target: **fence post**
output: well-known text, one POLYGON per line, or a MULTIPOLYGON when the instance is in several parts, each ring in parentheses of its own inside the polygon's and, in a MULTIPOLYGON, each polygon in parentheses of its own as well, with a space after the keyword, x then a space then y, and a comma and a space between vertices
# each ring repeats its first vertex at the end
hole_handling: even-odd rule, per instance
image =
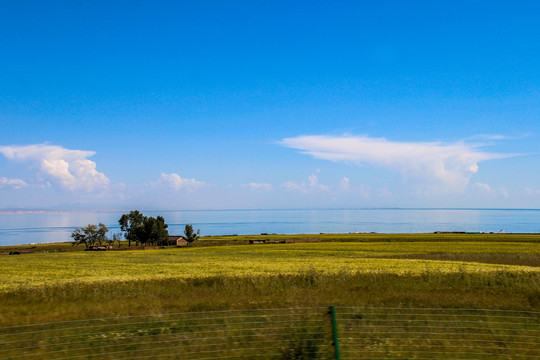
POLYGON ((339 347, 339 343, 337 327, 335 308, 332 304, 330 307, 331 322, 332 326, 333 344, 335 355, 335 359, 337 360, 341 360, 339 347))

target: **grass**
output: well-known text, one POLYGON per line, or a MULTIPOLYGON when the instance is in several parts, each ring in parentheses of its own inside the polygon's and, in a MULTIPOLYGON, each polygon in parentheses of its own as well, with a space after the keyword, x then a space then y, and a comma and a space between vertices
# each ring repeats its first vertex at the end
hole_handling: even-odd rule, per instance
POLYGON ((408 242, 330 243, 310 243, 263 245, 246 245, 211 247, 177 248, 157 250, 114 252, 81 252, 30 254, 1 257, 0 270, 4 279, 0 285, 0 291, 11 291, 20 288, 37 287, 45 285, 60 285, 68 283, 94 283, 177 278, 193 278, 217 276, 251 276, 284 274, 291 275, 312 270, 326 274, 334 274, 344 271, 352 271, 362 273, 382 273, 416 275, 426 271, 435 271, 443 273, 454 273, 461 271, 478 273, 503 271, 510 272, 540 272, 538 268, 516 264, 474 262, 474 257, 489 258, 489 254, 498 254, 497 258, 515 258, 515 254, 527 253, 536 260, 540 254, 540 243, 494 242, 408 242), (445 259, 431 260, 430 256, 440 256, 440 253, 452 254, 452 262, 445 259))
POLYGON ((394 234, 360 233, 352 233, 348 234, 307 234, 285 235, 277 234, 259 235, 218 236, 201 237, 196 246, 242 244, 248 244, 250 240, 291 241, 346 242, 414 242, 418 241, 425 242, 458 242, 463 241, 468 242, 472 241, 479 242, 540 242, 540 234, 466 234, 448 233, 444 234, 428 233, 394 234))
MULTIPOLYGON (((468 240, 462 236, 430 234, 416 237, 408 235, 373 235, 375 240, 336 241, 345 235, 328 235, 327 242, 284 244, 204 246, 141 251, 101 252, 70 251, 66 252, 39 252, 14 256, 0 256, 0 327, 45 322, 147 314, 244 309, 295 308, 332 305, 362 309, 366 307, 462 308, 478 308, 540 311, 540 243, 537 236, 486 235, 485 239, 472 234, 468 240)), ((385 351, 398 343, 398 339, 384 344, 385 351)), ((283 358, 297 353, 285 347, 283 358)), ((226 244, 234 239, 215 239, 205 241, 221 241, 226 244)), ((369 342, 369 346, 380 349, 381 344, 369 342)), ((39 358, 47 358, 36 353, 39 358)))
POLYGON ((437 252, 435 253, 412 253, 392 255, 376 255, 372 257, 377 258, 400 259, 417 259, 443 261, 451 261, 472 262, 492 264, 521 265, 535 267, 540 267, 540 254, 536 253, 528 253, 524 252, 520 253, 457 253, 437 252))
MULTIPOLYGON (((498 271, 492 272, 468 272, 463 270, 451 273, 424 271, 416 275, 387 272, 369 273, 346 271, 330 274, 309 270, 298 274, 254 275, 236 277, 214 276, 203 278, 184 278, 138 281, 62 284, 23 289, 1 294, 0 299, 3 309, 0 315, 0 326, 26 324, 130 315, 202 312, 233 309, 262 309, 316 307, 326 307, 330 304, 353 308, 357 318, 366 317, 364 307, 447 308, 490 308, 531 310, 540 308, 539 273, 498 271)), ((189 339, 205 337, 216 327, 205 327, 201 321, 174 321, 157 324, 139 324, 128 326, 106 326, 122 321, 113 319, 106 322, 97 321, 103 328, 72 330, 53 330, 49 332, 48 327, 36 327, 45 334, 24 334, 8 339, 18 341, 29 338, 19 345, 40 346, 25 355, 34 354, 40 359, 53 358, 39 352, 56 349, 45 345, 57 343, 56 336, 73 336, 74 332, 83 333, 72 341, 82 341, 88 349, 88 360, 101 351, 99 344, 110 344, 115 351, 138 350, 141 342, 154 342, 155 347, 164 346, 154 341, 179 341, 178 346, 190 345, 189 339), (189 326, 186 331, 175 335, 166 329, 170 326, 189 326), (84 333, 106 331, 102 337, 87 337, 84 333), (124 340, 125 332, 133 338, 124 340), (155 330, 157 326, 166 327, 155 330), (36 336, 43 340, 34 340, 36 336)), ((395 346, 402 346, 403 337, 382 342, 374 339, 374 335, 366 338, 369 349, 376 351, 396 350, 395 346)), ((408 321, 404 323, 392 323, 392 332, 417 331, 417 323, 408 321)), ((218 320, 219 328, 226 332, 223 336, 242 335, 231 322, 218 320)), ((339 321, 342 331, 365 331, 356 321, 339 321)), ((437 344, 442 348, 466 341, 471 337, 464 334, 437 344)), ((506 342, 519 341, 520 326, 516 325, 511 337, 503 338, 506 342)), ((490 324, 499 314, 488 314, 479 320, 484 324, 490 324)), ((294 359, 286 354, 297 354, 294 348, 284 347, 282 359, 294 359)), ((199 351, 214 351, 212 347, 205 347, 206 340, 197 341, 199 351)), ((405 358, 412 358, 411 349, 406 347, 399 350, 405 358)), ((425 342, 422 346, 413 350, 432 350, 433 344, 425 342)), ((222 347, 233 346, 253 347, 252 343, 240 344, 236 342, 222 347)), ((69 350, 69 345, 63 345, 64 354, 79 355, 69 350)), ((300 345, 305 345, 301 336, 293 329, 300 345)), ((494 358, 487 347, 487 355, 474 358, 494 358)), ((186 316, 199 319, 212 314, 186 316)), ((84 322, 64 327, 86 326, 84 322)), ((354 344, 353 340, 346 338, 343 343, 354 344)), ((118 358, 114 356, 98 356, 103 359, 118 358)), ((267 316, 261 320, 270 327, 267 316)), ((315 331, 307 326, 305 333, 315 331)), ((155 320, 168 319, 158 315, 155 320)), ((531 327, 524 324, 524 332, 531 327)), ((464 352, 472 349, 464 346, 464 352)), ((14 356, 21 354, 14 350, 14 356)), ((182 357, 163 357, 178 359, 182 357)))
MULTIPOLYGON (((272 234, 268 235, 210 236, 202 237, 191 246, 198 247, 206 246, 241 245, 247 245, 252 240, 284 241, 299 242, 313 241, 318 242, 431 242, 510 242, 533 243, 540 243, 540 234, 438 234, 430 233, 408 234, 382 234, 360 233, 354 233, 350 234, 298 234, 292 235, 272 234)), ((83 251, 85 249, 84 245, 72 246, 72 242, 60 242, 56 243, 49 243, 25 245, 0 246, 0 254, 8 254, 9 252, 16 251, 23 253, 38 253, 61 252, 83 251)), ((122 241, 121 248, 127 248, 127 241, 122 241)))

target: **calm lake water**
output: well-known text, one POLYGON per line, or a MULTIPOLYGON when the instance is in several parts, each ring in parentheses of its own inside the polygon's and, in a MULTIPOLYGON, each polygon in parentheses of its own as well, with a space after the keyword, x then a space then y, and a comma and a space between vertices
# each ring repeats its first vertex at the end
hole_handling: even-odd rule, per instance
MULTIPOLYGON (((265 233, 296 234, 301 233, 341 233, 364 232, 393 233, 425 233, 437 231, 505 232, 520 233, 540 233, 540 210, 472 209, 360 209, 356 210, 227 210, 205 211, 143 211, 144 215, 156 217, 161 214, 169 225, 169 234, 174 235, 182 235, 185 224, 193 224, 195 228, 200 228, 202 235, 254 234, 265 233)), ((0 245, 71 241, 70 235, 74 228, 102 222, 113 232, 119 231, 118 220, 124 211, 117 212, 66 212, 42 213, 0 214, 0 245)))

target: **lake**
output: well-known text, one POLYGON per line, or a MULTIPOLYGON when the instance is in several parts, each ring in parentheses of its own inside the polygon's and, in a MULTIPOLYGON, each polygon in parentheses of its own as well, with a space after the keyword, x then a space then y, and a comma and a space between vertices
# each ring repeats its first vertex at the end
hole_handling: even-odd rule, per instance
MULTIPOLYGON (((144 215, 155 217, 159 215, 164 217, 171 235, 182 235, 185 224, 192 224, 201 230, 201 235, 216 235, 273 233, 286 234, 311 233, 343 233, 366 232, 391 233, 424 233, 440 231, 496 232, 523 233, 540 233, 540 210, 496 209, 352 209, 348 210, 219 210, 197 211, 143 211, 144 215)), ((59 212, 0 214, 0 245, 10 245, 36 243, 70 241, 70 235, 74 228, 102 222, 113 232, 119 231, 118 220, 125 211, 83 211, 79 212, 59 212)))

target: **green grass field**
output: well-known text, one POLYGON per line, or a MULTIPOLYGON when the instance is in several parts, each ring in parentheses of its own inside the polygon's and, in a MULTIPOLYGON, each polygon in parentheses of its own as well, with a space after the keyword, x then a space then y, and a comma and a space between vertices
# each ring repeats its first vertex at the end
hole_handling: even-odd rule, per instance
MULTIPOLYGON (((38 315, 41 301, 54 305, 69 301, 74 296, 83 303, 95 296, 107 297, 110 303, 119 302, 113 309, 120 314, 131 313, 141 306, 124 306, 133 299, 123 299, 128 295, 134 298, 149 296, 150 302, 144 302, 144 311, 151 311, 154 304, 161 312, 162 302, 169 303, 168 293, 176 294, 180 287, 185 294, 192 292, 194 296, 207 285, 193 286, 189 284, 210 284, 209 292, 218 291, 222 299, 230 299, 227 289, 214 285, 224 283, 232 289, 240 285, 244 292, 247 283, 256 294, 246 293, 246 305, 252 306, 273 303, 277 306, 294 304, 296 300, 293 295, 301 291, 329 292, 323 296, 317 295, 317 300, 326 305, 336 301, 332 296, 342 287, 341 300, 363 288, 378 288, 374 294, 364 294, 356 299, 342 300, 343 305, 351 305, 382 296, 387 304, 420 300, 430 306, 445 303, 444 299, 435 296, 424 298, 421 291, 475 291, 477 300, 468 299, 467 306, 508 307, 538 309, 537 297, 540 292, 540 244, 537 237, 525 236, 529 242, 519 242, 515 237, 508 241, 488 237, 489 241, 466 241, 449 236, 452 241, 442 241, 441 235, 424 234, 417 242, 408 234, 403 242, 398 235, 392 235, 391 241, 381 241, 386 235, 379 235, 378 241, 245 245, 206 246, 139 251, 99 252, 80 251, 37 253, 0 257, 0 304, 9 303, 14 298, 37 306, 30 312, 38 315), (306 277, 319 279, 312 288, 296 287, 296 282, 306 277), (496 299, 507 291, 513 294, 509 299, 496 299), (486 300, 482 292, 495 295, 490 301, 486 300), (274 282, 283 288, 289 290, 276 292, 274 282), (411 294, 401 298, 397 295, 401 290, 411 294), (167 284, 177 284, 175 289, 167 284), (382 295, 397 292, 393 295, 382 295)), ((186 304, 180 298, 173 307, 194 306, 201 302, 206 309, 213 306, 205 297, 186 304)), ((13 303, 0 317, 2 324, 13 320, 13 303)), ((83 311, 100 311, 99 306, 85 305, 83 311)), ((59 306, 59 311, 65 311, 71 304, 59 306)), ((220 309, 227 301, 214 305, 220 309)), ((239 306, 234 301, 228 306, 239 306)), ((75 316, 76 312, 65 316, 75 316)))
MULTIPOLYGON (((360 309, 367 307, 388 307, 519 310, 524 311, 540 311, 540 244, 538 235, 475 235, 465 236, 429 234, 355 235, 324 235, 323 242, 280 244, 240 245, 252 239, 277 238, 269 236, 204 239, 195 247, 138 251, 86 252, 67 244, 48 244, 45 250, 37 246, 34 253, 0 257, 0 327, 26 324, 140 315, 245 309, 265 309, 339 306, 360 309), (209 245, 221 241, 222 246, 209 245)), ((385 351, 399 345, 398 338, 384 344, 385 351)), ((33 356, 48 358, 43 349, 34 348, 33 356)), ((481 321, 493 321, 498 316, 486 315, 481 321)), ((382 344, 370 342, 370 346, 380 351, 382 344)), ((167 340, 172 335, 157 333, 160 339, 167 340)), ((475 342, 468 342, 469 351, 474 351, 475 342)), ((28 333, 28 347, 35 342, 28 333)), ((130 346, 120 343, 119 348, 129 350, 130 346)), ((443 345, 452 348, 452 340, 443 345)), ((458 311, 455 316, 469 316, 458 311)), ((18 359, 17 350, 10 352, 18 359)), ((395 331, 404 331, 400 324, 395 331)), ((459 341, 468 341, 464 334, 459 341)), ((72 336, 69 330, 62 336, 72 336)), ((519 337, 507 341, 520 341, 519 337)), ((93 339, 83 339, 91 344, 93 339)))
POLYGON ((524 273, 537 273, 538 267, 519 265, 519 257, 527 257, 527 263, 534 263, 540 253, 540 243, 496 242, 377 242, 352 243, 325 242, 318 243, 279 244, 181 248, 139 251, 103 252, 36 253, 1 257, 0 270, 4 279, 0 286, 0 291, 10 291, 42 286, 61 285, 69 283, 94 283, 145 280, 201 278, 216 276, 238 277, 243 276, 292 275, 309 271, 314 271, 324 274, 336 274, 345 271, 359 273, 384 273, 402 275, 419 275, 425 272, 452 273, 463 272, 472 273, 493 272, 524 273), (485 263, 491 257, 502 260, 498 263, 485 263), (451 260, 435 259, 446 254, 451 260), (513 265, 504 264, 506 258, 513 261, 513 265))
MULTIPOLYGON (((307 241, 328 242, 416 242, 420 241, 429 242, 523 242, 528 243, 533 242, 540 243, 540 234, 438 234, 430 233, 408 234, 382 234, 360 233, 354 233, 350 234, 322 234, 266 235, 214 236, 201 237, 192 247, 212 246, 235 245, 247 245, 252 240, 285 241, 292 241, 303 242, 307 241)), ((16 251, 24 253, 38 253, 84 251, 84 245, 74 246, 69 242, 59 242, 57 243, 51 243, 24 245, 0 246, 0 254, 8 254, 9 252, 16 251)), ((121 247, 126 249, 127 245, 127 241, 123 241, 121 247)))
POLYGON ((298 239, 299 240, 306 239, 317 240, 326 242, 331 241, 345 242, 350 241, 356 242, 391 241, 442 241, 446 242, 465 241, 487 241, 494 242, 498 241, 511 242, 540 242, 540 234, 508 234, 504 233, 498 234, 476 233, 467 234, 453 233, 438 234, 434 233, 405 233, 397 234, 359 233, 335 234, 328 234, 307 234, 285 235, 280 234, 258 235, 220 236, 215 236, 201 237, 199 243, 239 243, 246 242, 257 239, 280 240, 298 239))

